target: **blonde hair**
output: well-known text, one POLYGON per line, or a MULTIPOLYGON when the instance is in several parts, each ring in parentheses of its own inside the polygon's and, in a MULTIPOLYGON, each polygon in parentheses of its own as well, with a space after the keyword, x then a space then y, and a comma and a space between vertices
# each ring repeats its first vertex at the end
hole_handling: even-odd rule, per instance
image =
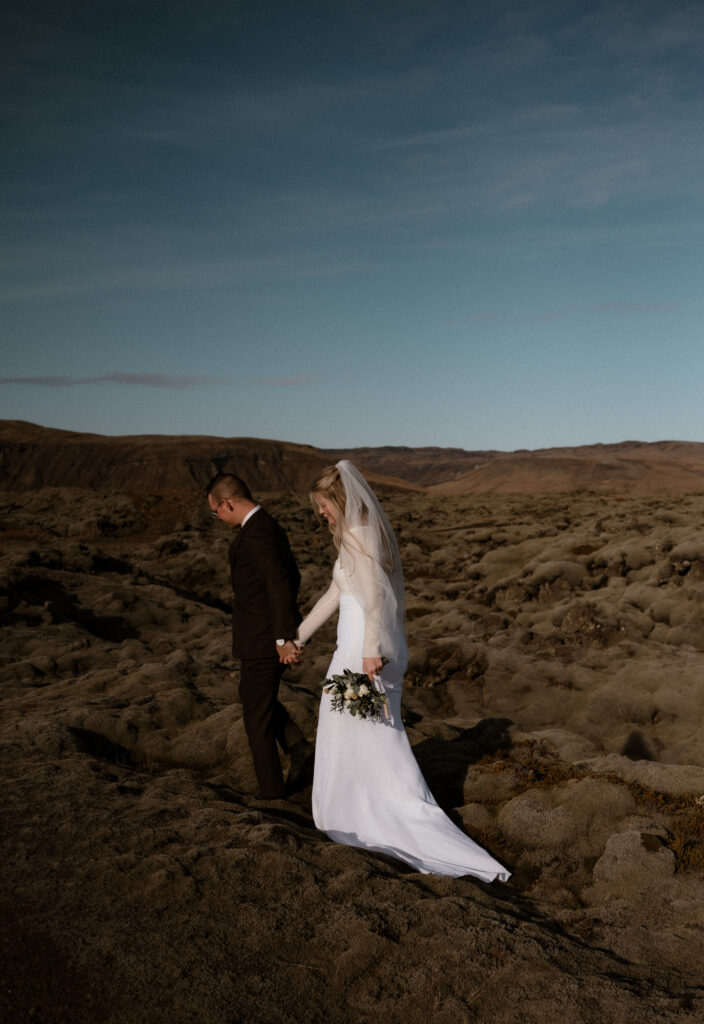
POLYGON ((333 465, 325 468, 312 483, 310 493, 310 499, 317 518, 322 527, 323 521, 319 513, 316 495, 322 495, 334 506, 336 514, 334 524, 329 522, 328 527, 332 535, 336 548, 340 551, 346 505, 346 493, 337 466, 333 465))

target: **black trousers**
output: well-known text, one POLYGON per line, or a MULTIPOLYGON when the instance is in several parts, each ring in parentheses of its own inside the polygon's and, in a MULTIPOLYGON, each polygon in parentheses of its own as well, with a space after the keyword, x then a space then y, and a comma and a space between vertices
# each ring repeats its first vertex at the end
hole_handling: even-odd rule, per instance
POLYGON ((239 692, 242 702, 244 724, 253 758, 260 794, 264 799, 276 799, 284 794, 283 776, 277 746, 277 742, 285 753, 304 736, 278 699, 279 684, 285 667, 275 655, 269 658, 241 660, 241 678, 239 692))

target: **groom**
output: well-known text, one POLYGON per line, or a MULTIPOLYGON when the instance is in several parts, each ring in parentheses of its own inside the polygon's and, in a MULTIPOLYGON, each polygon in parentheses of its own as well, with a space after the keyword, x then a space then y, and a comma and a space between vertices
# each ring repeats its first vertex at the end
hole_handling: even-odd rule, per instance
POLYGON ((233 655, 241 661, 240 693, 245 727, 252 754, 260 795, 264 799, 281 799, 285 791, 277 743, 290 755, 288 785, 289 791, 299 781, 314 750, 278 700, 279 683, 286 665, 297 662, 301 654, 293 639, 301 617, 296 601, 301 577, 284 529, 253 498, 245 482, 235 475, 220 473, 208 483, 207 496, 213 517, 239 529, 230 547, 229 556, 233 589, 232 625, 233 655))

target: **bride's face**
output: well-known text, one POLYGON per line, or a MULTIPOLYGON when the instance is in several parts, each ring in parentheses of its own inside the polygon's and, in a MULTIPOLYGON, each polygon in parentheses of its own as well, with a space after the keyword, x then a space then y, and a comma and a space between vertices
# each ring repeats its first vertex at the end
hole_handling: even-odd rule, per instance
POLYGON ((330 525, 335 526, 337 519, 337 510, 334 504, 323 494, 317 493, 314 496, 318 509, 319 515, 327 521, 330 525))

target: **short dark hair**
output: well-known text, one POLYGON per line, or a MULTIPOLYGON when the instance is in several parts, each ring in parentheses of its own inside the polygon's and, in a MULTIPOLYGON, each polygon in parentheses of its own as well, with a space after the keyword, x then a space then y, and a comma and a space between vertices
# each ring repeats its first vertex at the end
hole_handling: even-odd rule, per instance
POLYGON ((218 500, 229 499, 244 499, 249 501, 253 501, 252 495, 246 483, 239 477, 233 474, 220 472, 213 477, 208 484, 206 490, 206 497, 211 495, 218 500))

